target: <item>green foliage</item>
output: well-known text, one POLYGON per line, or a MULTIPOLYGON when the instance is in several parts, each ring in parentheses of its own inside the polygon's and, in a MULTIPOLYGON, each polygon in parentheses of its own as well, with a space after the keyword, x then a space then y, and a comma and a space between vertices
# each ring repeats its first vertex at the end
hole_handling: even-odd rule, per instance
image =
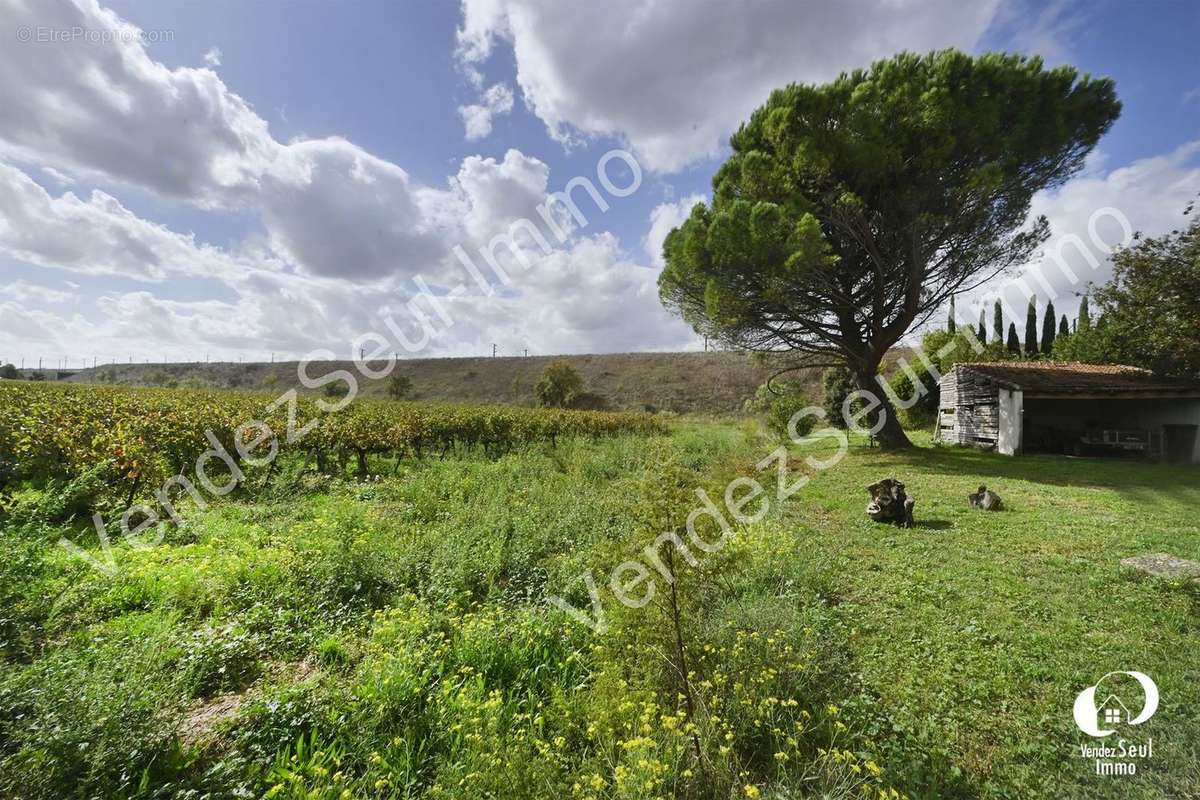
POLYGON ((955 332, 957 324, 955 310, 955 298, 951 295, 950 302, 947 323, 947 330, 952 333, 955 332))
POLYGON ((1005 330, 1003 318, 1003 310, 1001 301, 998 299, 994 302, 993 313, 993 332, 992 339, 993 343, 1003 343, 1005 339, 1005 330))
POLYGON ((1037 318, 1036 295, 1030 297, 1027 309, 1023 355, 1027 358, 1036 358, 1039 352, 1039 343, 1037 327, 1037 318))
POLYGON ((1089 325, 1065 336, 1059 336, 1055 340, 1052 356, 1055 360, 1100 364, 1112 364, 1127 363, 1127 355, 1122 343, 1107 326, 1093 326, 1089 325))
MULTIPOLYGON (((1183 552, 1196 531, 1189 469, 1097 460, 1081 487, 1075 461, 1009 458, 947 447, 891 457, 856 441, 838 467, 815 472, 799 496, 776 502, 776 468, 747 473, 774 446, 725 424, 676 421, 663 441, 635 434, 530 442, 498 459, 462 447, 441 458, 403 459, 394 474, 368 484, 308 474, 288 494, 247 494, 193 514, 157 548, 139 550, 114 542, 118 576, 102 576, 52 544, 61 534, 84 543, 81 529, 42 521, 35 530, 0 520, 0 796, 28 798, 480 798, 729 798, 1092 797, 1107 800, 1186 796, 1191 775, 1173 770, 1140 770, 1136 782, 1103 779, 1062 759, 1062 743, 1078 736, 1068 712, 1077 688, 1095 680, 1097 659, 1142 665, 1168 697, 1188 699, 1195 686, 1184 653, 1193 640, 1191 596, 1146 584, 1121 584, 1121 603, 1113 604, 1112 552, 1183 552), (713 553, 675 549, 675 584, 645 562, 657 596, 642 610, 622 607, 607 588, 613 567, 642 556, 658 531, 681 529, 701 487, 719 504, 730 479, 750 474, 763 484, 772 506, 760 523, 732 525, 725 548, 713 553), (904 475, 930 520, 953 534, 886 531, 862 518, 862 487, 883 473, 904 475), (597 634, 545 602, 552 593, 591 614, 585 571, 591 570, 609 628, 597 634), (1008 512, 971 514, 962 501, 982 472, 997 475, 1008 512), (680 638, 666 611, 670 586, 678 588, 680 638), (1112 619, 1080 645, 1078 620, 1112 619), (681 680, 676 654, 681 639, 690 678, 681 680)), ((1200 727, 1187 702, 1163 705, 1146 727, 1164 764, 1186 763, 1200 727)), ((834 444, 823 440, 791 451, 789 468, 805 454, 828 459, 834 444)), ((283 476, 301 472, 303 454, 288 452, 283 476)), ((717 528, 702 517, 702 533, 711 541, 717 528)), ((81 400, 69 392, 53 396, 66 406, 81 400)))
MULTIPOLYGON (((206 435, 212 434, 228 454, 236 453, 235 434, 240 430, 247 445, 261 432, 244 426, 253 419, 266 423, 284 454, 314 456, 320 472, 333 472, 352 459, 361 478, 378 473, 382 464, 454 449, 481 449, 493 457, 530 443, 579 436, 606 436, 623 432, 660 433, 664 424, 646 414, 435 404, 360 401, 331 414, 310 398, 297 401, 296 426, 317 423, 306 435, 288 442, 289 412, 285 403, 268 412, 274 396, 212 391, 154 390, 85 385, 11 383, 0 384, 0 487, 24 479, 41 488, 52 484, 65 493, 61 507, 79 512, 119 505, 120 512, 134 500, 150 497, 172 476, 183 473, 194 482, 196 460, 213 449, 206 435)), ((274 475, 272 466, 243 463, 240 470, 260 485, 274 475)), ((219 486, 230 475, 223 462, 214 456, 208 466, 219 486)), ((258 458, 268 457, 270 444, 263 444, 250 454, 258 458)))
MULTIPOLYGON (((846 367, 831 367, 826 369, 822 376, 823 399, 822 406, 825 411, 824 424, 840 428, 847 428, 845 400, 857 387, 852 373, 846 367)), ((860 404, 856 403, 852 405, 850 410, 852 414, 857 411, 860 404)))
POLYGON ((5 363, 0 369, 0 379, 16 379, 20 377, 20 374, 16 366, 10 363, 5 363))
POLYGON ((981 344, 987 344, 986 312, 981 307, 976 336, 981 344))
POLYGON ((549 408, 570 408, 575 405, 583 389, 582 378, 570 363, 564 360, 559 360, 547 365, 535 387, 535 394, 541 406, 549 408))
MULTIPOLYGON (((746 402, 746 410, 763 415, 768 428, 773 434, 781 439, 791 438, 794 434, 788 428, 795 417, 794 433, 798 437, 808 436, 819 418, 813 413, 800 415, 801 410, 813 407, 801 384, 795 382, 776 380, 759 387, 754 397, 746 402)), ((838 417, 842 414, 839 408, 838 417)))
POLYGON ((908 359, 908 369, 899 366, 887 381, 899 404, 898 410, 905 427, 912 429, 926 428, 932 425, 937 416, 940 399, 940 377, 950 372, 955 364, 966 362, 982 362, 1002 360, 1007 355, 998 342, 985 344, 973 336, 974 329, 969 327, 952 334, 947 330, 931 331, 922 338, 920 349, 925 358, 908 359))
MULTIPOLYGON (((712 205, 697 204, 688 219, 664 239, 665 268, 658 279, 662 301, 701 332, 748 350, 796 350, 840 357, 859 375, 875 375, 881 358, 920 316, 940 306, 966 283, 1026 260, 1048 233, 1045 219, 1025 227, 1032 195, 1069 178, 1120 112, 1111 81, 1081 76, 1068 66, 1045 70, 1040 59, 992 53, 976 57, 948 50, 921 56, 905 53, 819 86, 794 84, 776 91, 731 138, 732 154, 714 176, 712 205), (912 264, 912 231, 919 229, 927 241, 940 242, 935 260, 912 264), (860 232, 872 231, 869 244, 860 232)), ((899 428, 886 428, 880 437, 888 447, 908 444, 899 428)))
POLYGON ((1056 336, 1056 315, 1053 302, 1048 301, 1042 325, 1042 334, 1039 348, 1040 352, 1047 355, 1051 354, 1056 336))
POLYGON ((344 382, 336 381, 324 385, 322 392, 323 395, 328 398, 338 399, 346 397, 349 393, 349 385, 344 382))
POLYGON ((412 388, 412 379, 406 374, 399 372, 393 372, 389 380, 387 390, 389 398, 396 400, 402 400, 410 395, 412 388))
POLYGON ((1013 357, 1021 357, 1021 349, 1015 326, 1015 323, 1009 323, 1008 333, 1005 347, 1007 353, 1013 357))
POLYGON ((1112 282, 1095 290, 1094 296, 1102 311, 1097 324, 1092 324, 1088 296, 1083 296, 1075 331, 1066 335, 1061 330, 1054 344, 1053 354, 1056 359, 1096 363, 1126 364, 1150 369, 1163 376, 1193 379, 1200 378, 1200 339, 1195 333, 1200 327, 1200 303, 1197 299, 1200 288, 1200 222, 1194 222, 1185 230, 1178 230, 1158 238, 1142 239, 1132 246, 1119 251, 1113 257, 1114 273, 1112 282))
POLYGON ((1200 220, 1195 220, 1184 230, 1177 230, 1160 237, 1142 239, 1113 255, 1113 280, 1095 291, 1095 298, 1102 310, 1104 336, 1113 348, 1108 354, 1120 362, 1151 369, 1162 376, 1200 379, 1200 276, 1200 220))

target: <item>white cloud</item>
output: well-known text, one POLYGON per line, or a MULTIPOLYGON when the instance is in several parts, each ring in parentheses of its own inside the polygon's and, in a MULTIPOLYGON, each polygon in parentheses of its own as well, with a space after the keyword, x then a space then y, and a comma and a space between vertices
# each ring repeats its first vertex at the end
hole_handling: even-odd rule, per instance
POLYGON ((461 221, 465 235, 473 242, 481 244, 498 234, 505 232, 512 222, 524 218, 542 224, 535 207, 545 199, 549 183, 549 168, 546 164, 515 149, 508 149, 502 161, 473 155, 464 159, 457 174, 451 181, 454 198, 460 205, 461 221))
POLYGON ((270 242, 277 252, 312 274, 333 277, 376 280, 392 275, 429 271, 447 251, 443 233, 437 230, 437 221, 424 213, 421 195, 431 195, 412 184, 406 171, 342 139, 324 139, 291 143, 263 178, 259 201, 270 242))
POLYGON ((790 82, 823 81, 904 49, 923 51, 952 45, 970 50, 993 19, 997 0, 917 2, 894 0, 827 0, 807 3, 779 2, 731 3, 724 0, 617 0, 601 5, 540 2, 536 0, 463 0, 463 17, 458 37, 460 60, 470 69, 490 57, 498 40, 510 44, 516 60, 517 80, 527 104, 558 140, 569 141, 577 136, 614 135, 627 139, 648 168, 669 172, 717 153, 724 140, 774 89, 790 82))
POLYGON ((227 254, 215 248, 197 244, 193 237, 176 233, 163 226, 139 218, 112 196, 95 190, 85 200, 69 191, 55 198, 20 170, 0 163, 0 254, 46 267, 66 269, 89 274, 114 274, 152 281, 162 280, 170 272, 218 275, 237 268, 227 254))
MULTIPOLYGON (((216 75, 220 52, 206 53, 206 68, 169 68, 151 59, 134 37, 97 46, 69 43, 0 49, 0 99, 9 111, 0 120, 0 154, 42 166, 53 179, 102 177, 204 207, 241 207, 261 213, 264 235, 233 250, 218 249, 136 215, 108 192, 51 194, 14 166, 0 166, 0 253, 42 267, 160 282, 178 275, 215 277, 236 292, 235 300, 166 301, 157 290, 104 294, 81 314, 16 311, 17 291, 5 300, 4 326, 16 339, 64 350, 83 340, 102 353, 195 359, 202 348, 250 353, 266 349, 298 355, 316 346, 334 346, 382 323, 382 314, 399 311, 415 289, 408 277, 422 273, 434 283, 462 280, 462 268, 449 252, 455 244, 473 252, 527 217, 557 244, 549 253, 519 240, 523 264, 507 251, 499 255, 517 280, 488 297, 467 281, 468 291, 453 297, 457 326, 430 353, 463 353, 495 340, 536 352, 636 349, 676 346, 693 338, 684 325, 666 315, 657 301, 656 272, 630 258, 611 235, 573 236, 560 246, 535 211, 551 183, 548 165, 513 149, 499 159, 469 156, 443 187, 420 186, 400 167, 338 137, 282 143, 271 137, 267 124, 216 75)), ((0 0, 9 23, 108 30, 130 26, 92 0, 47 0, 36 5, 0 0)), ((512 110, 512 89, 500 83, 485 91, 467 134, 483 136, 495 116, 512 110)), ((19 286, 20 298, 48 305, 53 288, 19 286)))
POLYGON ((52 167, 42 167, 41 172, 62 186, 70 186, 75 183, 75 179, 52 167))
POLYGON ((6 285, 0 285, 0 298, 9 301, 14 301, 26 306, 37 304, 45 305, 66 303, 77 297, 77 293, 73 291, 65 291, 45 286, 35 285, 23 280, 18 280, 6 285))
POLYGON ((652 263, 661 268, 665 265, 662 249, 666 237, 671 230, 681 225, 689 216, 693 207, 698 203, 705 202, 708 198, 699 194, 694 194, 678 201, 661 203, 652 210, 650 216, 650 228, 643 241, 644 250, 652 263))
POLYGON ((459 107, 458 112, 465 125, 465 136, 468 142, 484 138, 490 135, 493 126, 492 117, 509 113, 513 106, 513 95, 511 90, 506 84, 495 84, 482 94, 479 103, 459 107))
MULTIPOLYGON (((1007 276, 1002 276, 957 301, 963 318, 975 320, 979 301, 987 304, 989 333, 992 303, 998 296, 1004 301, 1006 320, 1018 322, 1019 331, 1030 291, 1037 295, 1040 310, 1052 298, 1058 314, 1075 315, 1080 297, 1091 285, 1101 285, 1111 280, 1112 270, 1108 252, 1126 241, 1126 232, 1140 232, 1147 236, 1158 236, 1185 223, 1182 213, 1200 185, 1200 140, 1195 140, 1161 156, 1137 160, 1127 166, 1106 170, 1092 168, 1055 191, 1042 192, 1034 197, 1030 213, 1048 217, 1052 234, 1036 260, 1007 276)), ((932 321, 939 325, 945 317, 939 315, 932 321)), ((1099 156, 1092 163, 1104 163, 1099 156)))
POLYGON ((219 48, 214 46, 207 51, 203 56, 203 61, 206 66, 213 69, 221 65, 222 52, 219 48))
MULTIPOLYGON (((151 59, 136 36, 98 43, 76 41, 13 43, 0 49, 0 153, 59 168, 95 172, 167 195, 207 205, 237 205, 257 190, 259 176, 276 157, 280 145, 271 138, 266 124, 243 99, 230 92, 215 72, 206 68, 169 68, 151 59)), ((11 30, 18 26, 136 32, 136 28, 92 0, 42 0, 35 2, 0 0, 0 13, 11 30)))

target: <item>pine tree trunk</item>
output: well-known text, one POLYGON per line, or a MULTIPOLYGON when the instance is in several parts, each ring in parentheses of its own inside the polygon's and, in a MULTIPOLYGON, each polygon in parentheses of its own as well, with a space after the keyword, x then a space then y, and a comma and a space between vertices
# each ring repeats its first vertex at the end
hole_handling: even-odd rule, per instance
POLYGON ((879 421, 881 415, 883 415, 883 424, 875 435, 879 442, 881 449, 892 450, 909 448, 913 446, 903 429, 896 413, 886 393, 876 380, 878 365, 868 370, 856 371, 856 380, 859 388, 870 393, 874 397, 878 399, 878 405, 871 403, 875 407, 867 416, 866 425, 860 422, 860 427, 875 428, 879 421))

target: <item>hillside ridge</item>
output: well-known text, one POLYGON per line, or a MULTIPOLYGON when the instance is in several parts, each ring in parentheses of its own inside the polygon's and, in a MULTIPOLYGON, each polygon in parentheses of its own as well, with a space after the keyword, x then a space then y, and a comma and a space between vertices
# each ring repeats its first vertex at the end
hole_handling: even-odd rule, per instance
MULTIPOLYGON (((779 359, 757 360, 745 353, 722 351, 698 352, 593 354, 515 357, 466 357, 399 360, 394 370, 411 378, 413 388, 406 399, 535 405, 534 388, 543 370, 553 361, 566 360, 581 374, 585 395, 582 405, 589 408, 723 414, 739 411, 748 397, 783 364, 779 359)), ((294 387, 303 391, 297 376, 297 361, 269 363, 110 364, 80 371, 67 379, 71 382, 279 391, 294 387)), ((386 397, 388 378, 375 381, 364 379, 350 361, 312 362, 307 373, 315 379, 336 369, 348 369, 357 376, 364 396, 386 397)), ((807 384, 818 399, 820 369, 795 372, 789 377, 807 384)))

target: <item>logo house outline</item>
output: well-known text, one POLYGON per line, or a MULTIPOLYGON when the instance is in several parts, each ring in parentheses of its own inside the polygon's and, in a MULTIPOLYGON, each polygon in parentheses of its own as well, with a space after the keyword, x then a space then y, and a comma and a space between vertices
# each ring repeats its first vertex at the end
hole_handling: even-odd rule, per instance
POLYGON ((1074 720, 1081 731, 1091 736, 1099 738, 1109 736, 1117 731, 1110 726, 1122 723, 1133 725, 1138 725, 1150 719, 1156 711, 1159 703, 1159 695, 1157 687, 1153 680, 1143 673, 1135 671, 1113 671, 1106 674, 1093 685, 1086 688, 1076 697, 1073 709, 1074 720), (1127 675, 1133 677, 1142 689, 1144 700, 1141 711, 1135 716, 1115 694, 1110 693, 1101 704, 1097 705, 1096 698, 1098 687, 1111 675, 1127 675))

